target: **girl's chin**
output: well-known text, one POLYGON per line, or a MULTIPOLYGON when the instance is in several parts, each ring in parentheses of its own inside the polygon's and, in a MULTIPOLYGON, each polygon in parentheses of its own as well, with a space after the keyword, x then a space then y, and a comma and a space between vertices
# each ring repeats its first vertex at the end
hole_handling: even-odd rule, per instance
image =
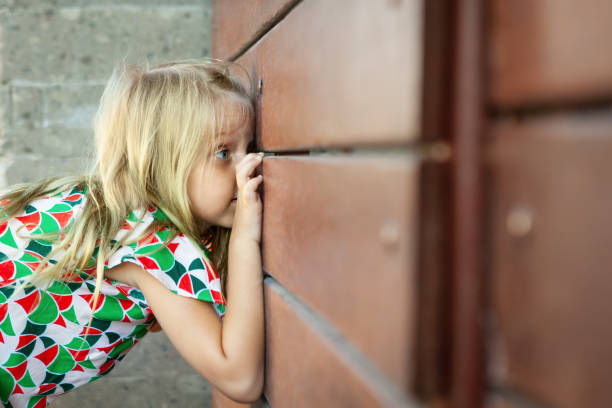
POLYGON ((224 219, 221 225, 226 228, 232 228, 234 219, 234 211, 232 211, 230 215, 224 219))

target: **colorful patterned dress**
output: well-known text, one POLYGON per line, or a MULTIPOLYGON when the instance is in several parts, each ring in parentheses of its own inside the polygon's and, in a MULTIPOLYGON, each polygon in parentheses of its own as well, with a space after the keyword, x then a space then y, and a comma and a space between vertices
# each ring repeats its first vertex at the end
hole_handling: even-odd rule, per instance
MULTIPOLYGON (((108 373, 148 331, 156 320, 142 292, 136 288, 108 279, 104 279, 89 335, 84 334, 92 311, 95 277, 89 277, 87 273, 95 273, 95 266, 80 273, 79 279, 74 282, 53 281, 45 294, 43 288, 29 287, 19 293, 14 301, 8 302, 8 298, 15 290, 15 284, 32 273, 42 258, 53 250, 53 243, 40 239, 32 239, 25 229, 34 233, 46 233, 55 232, 70 224, 81 213, 86 197, 83 190, 74 189, 34 201, 18 216, 0 221, 0 400, 7 407, 44 407, 56 397, 77 387, 95 380, 108 373)), ((220 319, 225 311, 225 302, 222 296, 219 278, 207 257, 202 257, 195 245, 182 234, 175 237, 166 247, 159 249, 169 234, 168 229, 162 229, 137 242, 123 246, 106 261, 106 268, 111 268, 123 262, 132 262, 142 267, 174 293, 209 302, 220 319)), ((137 235, 156 219, 165 219, 165 215, 155 207, 131 214, 115 238, 117 242, 132 229, 137 235)), ((204 247, 205 255, 210 255, 210 239, 204 247)))

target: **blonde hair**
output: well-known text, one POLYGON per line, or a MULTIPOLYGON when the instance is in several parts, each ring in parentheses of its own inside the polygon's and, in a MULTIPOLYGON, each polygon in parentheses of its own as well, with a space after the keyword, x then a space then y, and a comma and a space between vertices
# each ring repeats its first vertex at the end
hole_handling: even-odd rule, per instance
POLYGON ((99 107, 93 119, 96 159, 92 169, 86 175, 47 179, 33 183, 16 185, 0 196, 5 205, 0 208, 0 220, 17 215, 33 200, 76 187, 84 189, 87 198, 81 214, 62 231, 52 234, 35 234, 39 238, 59 242, 21 286, 30 286, 43 282, 49 284, 55 279, 68 281, 84 269, 96 265, 96 283, 89 329, 97 303, 104 273, 104 263, 119 246, 139 239, 158 228, 167 227, 172 231, 165 243, 169 243, 179 232, 200 245, 203 237, 213 235, 211 260, 220 276, 224 295, 227 272, 227 251, 230 229, 219 226, 207 225, 195 218, 187 192, 187 180, 195 163, 204 160, 204 167, 210 169, 213 149, 218 140, 224 115, 222 102, 231 100, 238 109, 240 119, 251 120, 254 116, 252 92, 243 85, 242 79, 229 71, 238 64, 216 59, 190 59, 164 63, 153 67, 128 64, 123 61, 116 66, 102 94, 99 107), (127 237, 116 243, 111 242, 132 210, 146 209, 155 205, 168 217, 167 221, 156 220, 140 237, 127 237), (65 251, 57 263, 47 262, 60 251, 65 251))

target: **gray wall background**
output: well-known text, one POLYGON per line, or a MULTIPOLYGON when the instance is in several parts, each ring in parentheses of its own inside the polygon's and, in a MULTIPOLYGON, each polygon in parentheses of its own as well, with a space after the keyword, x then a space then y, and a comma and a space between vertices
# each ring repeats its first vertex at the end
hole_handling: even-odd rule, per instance
MULTIPOLYGON (((112 0, 91 1, 83 0, 0 0, 0 187, 51 175, 86 171, 92 148, 92 133, 91 121, 106 80, 110 75, 115 62, 126 56, 128 61, 137 62, 145 58, 154 63, 179 58, 195 58, 210 55, 211 33, 211 0, 132 0, 128 1, 112 0)), ((60 407, 205 407, 210 405, 210 390, 208 384, 182 358, 169 342, 164 332, 146 335, 113 371, 104 377, 58 398, 51 406, 60 407)))

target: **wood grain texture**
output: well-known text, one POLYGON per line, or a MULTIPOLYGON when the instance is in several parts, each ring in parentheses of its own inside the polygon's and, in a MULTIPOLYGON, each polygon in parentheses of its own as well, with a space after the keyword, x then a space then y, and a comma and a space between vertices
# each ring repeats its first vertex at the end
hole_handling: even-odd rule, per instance
POLYGON ((295 306, 288 303, 271 285, 265 284, 264 290, 266 309, 266 337, 267 341, 265 395, 271 407, 359 407, 368 408, 392 406, 388 401, 388 396, 379 393, 372 387, 366 373, 361 372, 339 354, 339 350, 319 333, 312 322, 299 313, 295 306))
POLYGON ((344 2, 332 2, 321 0, 309 0, 300 3, 276 26, 256 44, 259 73, 263 81, 262 120, 263 148, 273 151, 308 149, 314 147, 350 146, 368 144, 405 144, 418 138, 420 133, 420 113, 422 66, 422 1, 391 2, 353 1, 348 8, 344 2))
POLYGON ((612 95, 612 55, 608 40, 612 35, 612 2, 605 0, 542 0, 538 1, 524 0, 511 1, 501 0, 491 0, 488 19, 490 29, 489 58, 490 98, 493 104, 501 108, 518 107, 522 105, 563 104, 581 103, 599 99, 609 100, 612 95))
MULTIPOLYGON (((255 134, 256 144, 258 151, 263 151, 262 144, 261 115, 261 102, 260 89, 258 84, 260 77, 258 70, 257 59, 257 47, 251 47, 239 58, 235 60, 235 63, 247 72, 250 84, 244 84, 250 91, 255 109, 255 134)), ((237 70, 242 70, 237 68, 237 70)))
POLYGON ((213 0, 212 27, 212 57, 223 59, 233 59, 240 51, 269 27, 284 10, 292 5, 296 0, 242 0, 238 1, 226 0, 213 0))
POLYGON ((388 376, 407 390, 411 387, 414 367, 413 352, 415 334, 416 282, 415 268, 416 256, 418 164, 408 158, 364 157, 311 157, 301 158, 266 158, 263 163, 264 183, 264 208, 262 248, 264 269, 287 288, 330 322, 388 376))
POLYGON ((612 327, 609 323, 612 316, 612 278, 609 272, 612 256, 609 245, 612 240, 612 189, 608 188, 612 164, 609 156, 612 149, 612 111, 589 114, 558 115, 521 122, 504 121, 493 123, 491 144, 487 149, 488 196, 491 244, 490 253, 492 320, 493 336, 490 340, 493 352, 490 366, 495 382, 512 386, 554 407, 590 407, 609 406, 612 402, 612 352, 609 346, 612 341, 612 327))

